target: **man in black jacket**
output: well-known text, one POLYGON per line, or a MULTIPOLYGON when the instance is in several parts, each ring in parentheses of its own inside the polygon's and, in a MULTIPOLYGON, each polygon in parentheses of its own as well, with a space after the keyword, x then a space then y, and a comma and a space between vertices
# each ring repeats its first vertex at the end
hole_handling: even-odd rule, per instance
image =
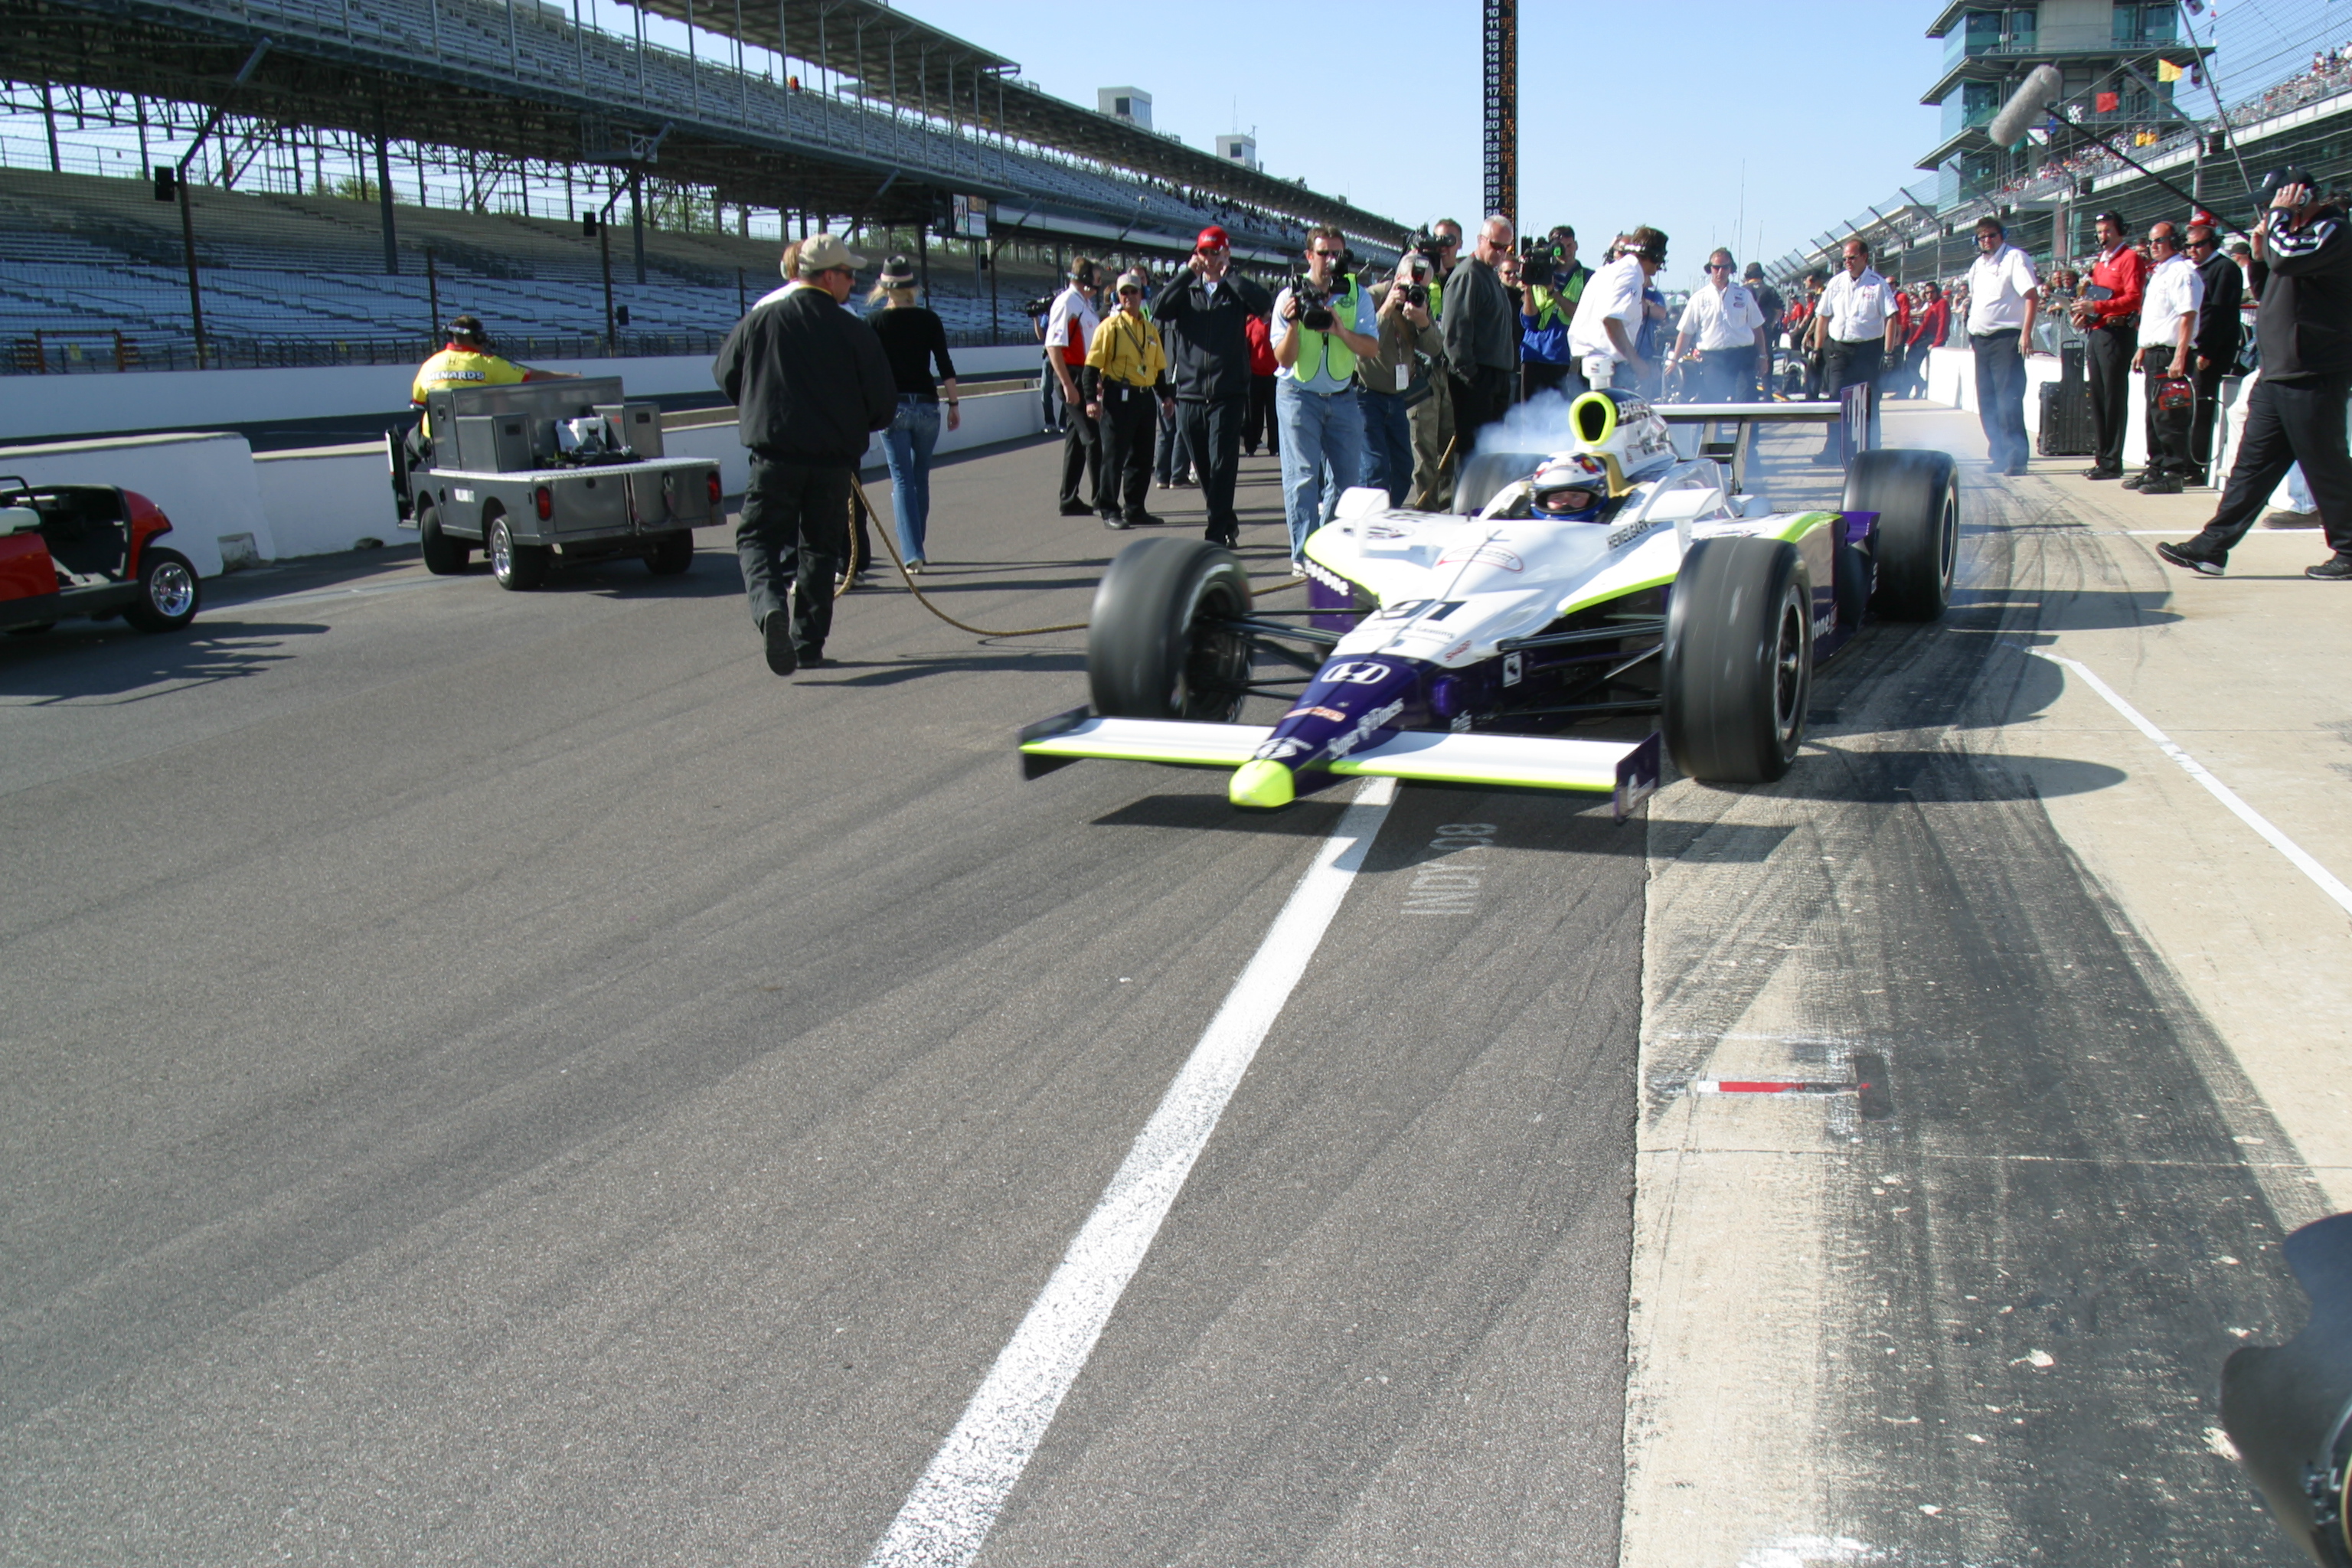
POLYGON ((2342 206, 2323 199, 2307 172, 2284 171, 2253 237, 2257 254, 2270 267, 2255 324, 2263 368, 2248 400, 2247 424, 2225 492, 2214 516, 2199 534, 2179 545, 2159 542, 2156 553, 2174 565, 2217 577, 2224 571, 2228 552, 2252 525, 2290 468, 2300 462, 2333 555, 2305 573, 2320 580, 2352 580, 2352 452, 2347 452, 2347 401, 2352 394, 2352 237, 2342 206))
POLYGON ((1244 328, 1250 314, 1272 315, 1273 301, 1262 286, 1230 269, 1230 245, 1223 228, 1213 225, 1201 232, 1186 269, 1176 273, 1153 303, 1152 317, 1163 332, 1177 405, 1180 439, 1196 467, 1207 512, 1206 539, 1230 547, 1238 544, 1238 518, 1234 506, 1241 432, 1251 389, 1250 350, 1244 328))
POLYGON ((732 330, 714 363, 714 378, 738 406, 740 440, 751 451, 750 476, 736 538, 749 605, 763 638, 769 668, 781 676, 824 664, 836 574, 845 554, 852 482, 873 433, 888 427, 897 409, 896 383, 879 340, 868 324, 844 308, 864 260, 832 234, 820 234, 786 250, 788 286, 762 299, 732 330))
POLYGON ((2189 435, 2190 484, 2204 484, 2210 472, 2211 442, 2221 384, 2232 369, 2240 345, 2243 277, 2233 258, 2221 252, 2214 226, 2200 223, 2187 229, 2188 255, 2205 283, 2201 312, 2193 348, 2192 374, 2197 395, 2189 435))

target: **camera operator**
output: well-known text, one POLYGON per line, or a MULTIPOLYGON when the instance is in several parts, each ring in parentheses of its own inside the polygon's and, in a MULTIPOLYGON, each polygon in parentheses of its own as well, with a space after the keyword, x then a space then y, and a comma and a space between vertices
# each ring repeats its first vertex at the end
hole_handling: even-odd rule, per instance
POLYGON ((2243 277, 2233 258, 2221 252, 2216 230, 2210 224, 2192 224, 2187 232, 2189 256, 2204 282, 2204 298, 2194 347, 2196 401, 2189 438, 2189 473, 2185 482, 2203 486, 2211 477, 2212 437, 2221 384, 2231 374, 2240 349, 2243 277))
MULTIPOLYGON (((1891 285, 1871 267, 1868 243, 1851 237, 1842 248, 1843 270, 1824 287, 1813 317, 1811 342, 1822 353, 1822 395, 1834 401, 1851 385, 1866 386, 1867 425, 1872 445, 1875 446, 1878 425, 1878 378, 1899 341, 1895 296, 1891 285)), ((1841 463, 1842 432, 1832 424, 1816 464, 1841 463)))
POLYGON ((1598 390, 1619 385, 1630 391, 1650 368, 1636 348, 1646 316, 1645 294, 1649 279, 1664 265, 1668 237, 1656 229, 1645 226, 1633 230, 1622 252, 1601 268, 1586 285, 1570 326, 1570 348, 1589 387, 1598 390))
POLYGON ((1551 229, 1548 245, 1528 261, 1529 273, 1521 310, 1522 399, 1531 399, 1544 390, 1563 389, 1571 396, 1585 390, 1568 342, 1569 326, 1592 270, 1576 261, 1578 244, 1573 228, 1562 224, 1551 229))
MULTIPOLYGON (((1414 453, 1412 505, 1428 510, 1444 510, 1451 499, 1451 477, 1446 466, 1455 437, 1452 376, 1442 358, 1431 380, 1431 395, 1409 409, 1414 453)), ((1428 260, 1432 271, 1428 279, 1430 313, 1442 322, 1444 282, 1454 269, 1462 237, 1460 224, 1442 218, 1412 240, 1413 250, 1428 260)))
POLYGON ((1728 249, 1717 248, 1706 263, 1706 285, 1694 291, 1680 318, 1673 357, 1689 362, 1697 374, 1685 384, 1697 402, 1710 404, 1751 401, 1759 361, 1765 353, 1764 317, 1760 307, 1745 287, 1731 281, 1736 262, 1728 249))
POLYGON ((1339 271, 1348 255, 1345 237, 1337 227, 1317 226, 1307 236, 1307 269, 1277 296, 1273 313, 1274 348, 1277 363, 1276 408, 1285 505, 1294 575, 1304 575, 1303 551, 1307 537, 1325 521, 1327 500, 1336 504, 1338 494, 1362 483, 1365 432, 1354 378, 1359 358, 1379 353, 1378 327, 1371 300, 1355 275, 1339 271), (1325 491, 1327 464, 1330 473, 1330 493, 1325 491))
POLYGON ((1049 365, 1055 377, 1063 405, 1066 435, 1058 508, 1064 517, 1097 514, 1107 499, 1101 474, 1101 441, 1098 423, 1083 413, 1084 399, 1077 383, 1100 320, 1095 301, 1098 275, 1095 262, 1080 256, 1072 261, 1069 284, 1055 300, 1047 326, 1049 365), (1082 497, 1077 488, 1083 477, 1088 493, 1082 497))
POLYGON ((1403 506, 1414 478, 1415 452, 1411 426, 1412 410, 1430 398, 1443 362, 1443 339, 1429 307, 1431 264, 1426 256, 1409 250, 1401 258, 1394 278, 1372 289, 1379 330, 1377 353, 1360 357, 1359 366, 1367 459, 1364 482, 1384 489, 1391 506, 1403 506))
POLYGON ((2290 468, 2300 462, 2333 555, 2305 571, 2305 576, 2326 581, 2352 581, 2352 457, 2347 446, 2347 403, 2352 388, 2352 238, 2341 205, 2323 196, 2305 170, 2292 167, 2272 175, 2269 209, 2254 232, 2254 257, 2269 265, 2256 317, 2262 372, 2247 399, 2246 425, 2232 469, 2215 515, 2198 535, 2178 546, 2160 541, 2156 551, 2168 563, 2210 575, 2222 574, 2228 552, 2252 525, 2290 468))
POLYGON ((2137 329, 2149 265, 2127 241, 2126 225, 2120 216, 2109 211, 2094 220, 2099 250, 2082 300, 2074 307, 2073 320, 2087 337, 2086 363, 2094 435, 2094 464, 2083 476, 2097 481, 2122 476, 2121 454, 2128 421, 2129 374, 2137 345, 2137 329))
POLYGON ((1518 312, 1513 307, 1497 267, 1512 253, 1516 237, 1510 219, 1496 213, 1483 222, 1474 256, 1458 266, 1444 294, 1442 326, 1454 395, 1454 446, 1457 460, 1474 454, 1480 428, 1502 417, 1511 401, 1517 360, 1518 312))
POLYGON ((1180 437, 1198 473, 1207 516, 1204 538, 1231 546, 1238 543, 1238 519, 1234 504, 1241 435, 1250 392, 1250 358, 1245 325, 1249 314, 1266 314, 1274 309, 1265 290, 1249 278, 1231 271, 1230 242, 1224 228, 1213 225, 1201 230, 1186 268, 1175 274, 1152 303, 1151 315, 1162 330, 1175 396, 1180 437))

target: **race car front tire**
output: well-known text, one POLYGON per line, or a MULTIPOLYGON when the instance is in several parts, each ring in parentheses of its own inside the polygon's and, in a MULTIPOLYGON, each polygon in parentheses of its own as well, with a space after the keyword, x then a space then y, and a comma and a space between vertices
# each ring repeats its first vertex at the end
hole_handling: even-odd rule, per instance
POLYGON ((1755 536, 1700 540, 1685 555, 1669 602, 1663 665, 1664 737, 1668 751, 1685 775, 1710 784, 1755 784, 1774 781, 1787 773, 1802 742, 1812 670, 1811 584, 1794 545, 1755 536))
POLYGON ((1878 513, 1874 611, 1885 619, 1921 622, 1937 620, 1948 605, 1957 562, 1959 523, 1956 464, 1948 454, 1916 449, 1888 448, 1860 452, 1848 470, 1843 509, 1878 513))
POLYGON ((1087 666, 1093 706, 1102 716, 1228 722, 1238 714, 1250 674, 1251 643, 1246 633, 1223 624, 1250 615, 1252 600, 1246 571, 1233 552, 1205 541, 1162 537, 1131 542, 1113 560, 1097 590, 1088 624, 1087 666))

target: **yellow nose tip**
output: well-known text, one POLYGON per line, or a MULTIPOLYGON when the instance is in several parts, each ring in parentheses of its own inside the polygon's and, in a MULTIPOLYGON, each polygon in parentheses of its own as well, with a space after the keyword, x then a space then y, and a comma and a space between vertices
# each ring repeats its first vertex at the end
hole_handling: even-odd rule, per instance
POLYGON ((1249 762, 1235 772, 1229 785, 1229 800, 1236 806, 1268 809, 1285 806, 1294 802, 1296 793, 1292 770, 1281 763, 1268 759, 1249 762))

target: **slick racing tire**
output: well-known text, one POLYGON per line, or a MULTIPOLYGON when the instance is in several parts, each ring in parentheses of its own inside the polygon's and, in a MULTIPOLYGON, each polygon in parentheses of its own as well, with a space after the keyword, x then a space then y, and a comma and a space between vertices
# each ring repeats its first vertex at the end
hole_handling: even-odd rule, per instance
POLYGON ((522 592, 535 587, 545 579, 549 554, 545 547, 519 544, 513 539, 510 526, 504 513, 497 513, 489 520, 485 531, 485 550, 499 584, 509 591, 522 592))
POLYGON ((417 503, 417 522, 423 563, 430 574, 451 575, 463 574, 469 561, 470 546, 446 534, 440 523, 437 510, 430 501, 421 500, 417 503))
POLYGON ((137 577, 137 598, 123 609, 124 620, 142 632, 160 633, 180 629, 193 621, 200 606, 201 590, 196 572, 185 557, 173 551, 151 545, 142 552, 137 577))
POLYGON ((1114 559, 1097 590, 1088 623, 1087 666, 1093 705, 1104 716, 1228 722, 1239 712, 1250 675, 1252 650, 1247 633, 1223 624, 1250 614, 1252 600, 1246 572, 1233 552, 1202 540, 1154 538, 1130 543, 1114 559))
POLYGON ((691 532, 683 531, 663 536, 646 557, 646 567, 656 576, 681 575, 692 567, 695 552, 695 542, 691 532))
POLYGON ((1922 623, 1938 618, 1949 604, 1957 560, 1959 525, 1956 464, 1947 453, 1890 448, 1859 453, 1848 471, 1843 510, 1878 512, 1875 586, 1871 605, 1881 617, 1922 623))
POLYGON ((1499 452, 1476 455, 1463 462, 1454 489, 1454 511, 1475 517, 1507 486, 1531 476, 1549 454, 1538 452, 1499 452))
POLYGON ((1777 780, 1788 771, 1802 742, 1812 669, 1811 584, 1796 548, 1786 542, 1749 537, 1701 540, 1686 553, 1670 597, 1663 664, 1664 737, 1668 750, 1685 774, 1711 784, 1756 784, 1777 780))

